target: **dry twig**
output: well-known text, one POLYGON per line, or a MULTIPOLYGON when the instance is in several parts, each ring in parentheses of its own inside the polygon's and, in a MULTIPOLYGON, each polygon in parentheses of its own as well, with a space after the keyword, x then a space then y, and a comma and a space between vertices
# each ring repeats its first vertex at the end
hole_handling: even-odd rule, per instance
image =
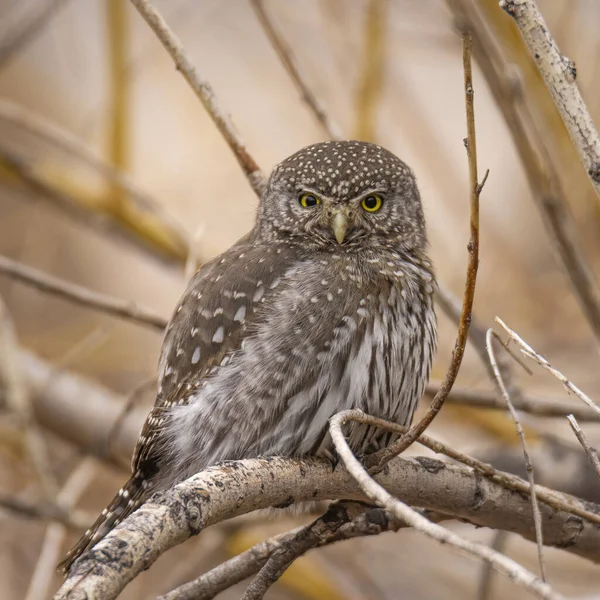
POLYGON ((154 312, 131 301, 121 300, 105 294, 93 291, 88 288, 75 284, 47 274, 4 256, 0 255, 0 273, 20 282, 34 287, 43 292, 52 294, 74 303, 114 316, 162 331, 166 326, 168 321, 154 312))
POLYGON ((254 191, 260 197, 265 184, 265 178, 258 165, 249 153, 227 114, 222 109, 209 83, 201 79, 193 64, 187 55, 180 41, 149 0, 130 0, 156 35, 174 61, 177 68, 182 74, 202 103, 205 109, 226 141, 241 167, 254 191))
POLYGON ((592 447, 573 415, 568 415, 567 418, 572 429, 578 440, 589 458, 591 463, 600 478, 600 460, 598 453, 594 447, 592 447))
POLYGON ((329 138, 337 141, 343 138, 339 127, 330 117, 308 84, 306 77, 287 43, 277 30, 269 14, 265 8, 263 0, 251 0, 251 4, 262 27, 273 48, 300 94, 302 99, 307 105, 329 138))
POLYGON ((551 373, 555 378, 559 380, 568 392, 572 393, 585 403, 591 409, 600 416, 600 407, 588 396, 583 392, 569 380, 559 371, 551 366, 549 362, 524 341, 515 331, 511 329, 497 316, 495 321, 500 324, 512 340, 518 344, 523 355, 535 361, 543 368, 551 373))
POLYGON ((406 504, 397 499, 371 477, 350 450, 342 431, 343 425, 349 421, 362 418, 363 412, 354 410, 349 410, 336 414, 330 421, 330 433, 337 452, 346 467, 366 495, 372 500, 418 531, 442 544, 446 544, 460 550, 472 557, 486 561, 498 571, 540 598, 551 600, 558 600, 564 598, 548 585, 518 563, 483 544, 471 542, 440 526, 431 522, 406 504))
POLYGON ((600 198, 600 137, 576 84, 576 70, 574 62, 562 55, 547 26, 534 0, 500 0, 499 4, 514 20, 554 100, 596 192, 600 198))
POLYGON ((472 36, 477 60, 510 130, 528 181, 530 189, 559 260, 598 342, 600 343, 600 291, 590 266, 580 246, 576 226, 557 172, 557 167, 552 160, 537 129, 533 124, 530 111, 525 110, 513 78, 508 75, 508 66, 498 51, 493 38, 480 14, 480 7, 468 0, 446 0, 456 16, 460 28, 469 30, 472 36))
POLYGON ((540 571, 543 581, 547 582, 547 575, 543 555, 543 536, 541 522, 541 517, 535 490, 534 471, 523 429, 506 387, 499 368, 497 362, 493 343, 496 335, 492 329, 488 329, 486 336, 486 345, 490 364, 494 373, 497 385, 509 411, 516 428, 517 434, 520 440, 525 461, 525 466, 529 482, 533 516, 535 528, 536 540, 540 571))
POLYGON ((470 185, 470 240, 468 246, 469 255, 464 296, 457 337, 450 364, 443 382, 422 419, 397 441, 386 448, 369 457, 367 464, 373 468, 380 469, 392 458, 405 450, 424 432, 441 409, 456 379, 463 358, 470 326, 477 274, 479 255, 479 197, 488 175, 487 171, 481 183, 478 178, 473 89, 471 57, 472 51, 472 42, 470 34, 466 33, 463 36, 463 58, 465 97, 467 120, 467 134, 466 145, 469 165, 470 185))

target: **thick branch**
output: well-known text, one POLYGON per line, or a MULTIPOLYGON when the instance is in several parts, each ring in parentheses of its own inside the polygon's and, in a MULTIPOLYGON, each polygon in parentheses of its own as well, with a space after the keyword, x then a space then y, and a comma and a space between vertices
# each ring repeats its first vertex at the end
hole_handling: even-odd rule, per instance
POLYGON ((574 63, 561 54, 534 0, 501 0, 499 4, 514 20, 552 96, 596 192, 600 198, 600 137, 576 84, 576 69, 574 63))
MULTIPOLYGON (((116 597, 129 581, 153 564, 162 553, 211 525, 257 509, 304 501, 340 498, 365 500, 353 478, 341 466, 332 471, 329 462, 306 459, 265 458, 226 463, 209 468, 166 492, 156 494, 75 564, 68 579, 56 595, 55 599, 101 598, 105 600, 116 597)), ((478 525, 515 532, 529 539, 534 539, 534 529, 527 497, 473 474, 471 470, 423 457, 414 459, 396 458, 375 478, 392 493, 401 497, 405 502, 468 520, 478 525)), ((600 562, 600 532, 596 526, 574 516, 541 506, 545 544, 563 548, 596 562, 600 562)), ((573 498, 574 503, 584 504, 573 498)))

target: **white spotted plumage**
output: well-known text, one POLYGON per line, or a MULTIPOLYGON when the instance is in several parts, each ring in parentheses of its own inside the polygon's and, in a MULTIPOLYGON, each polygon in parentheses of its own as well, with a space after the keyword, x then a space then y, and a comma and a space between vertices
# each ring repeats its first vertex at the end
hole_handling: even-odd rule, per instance
MULTIPOLYGON (((331 455, 327 424, 332 415, 347 408, 360 408, 368 413, 408 425, 428 378, 437 339, 433 305, 434 275, 429 261, 422 209, 413 174, 403 162, 379 146, 360 142, 325 142, 301 150, 275 168, 262 198, 255 228, 228 251, 203 266, 190 282, 166 331, 159 367, 157 403, 145 422, 132 461, 132 476, 63 563, 65 568, 155 491, 163 489, 217 461, 265 455, 331 455), (381 210, 370 215, 360 209, 360 199, 373 192, 384 198, 381 210), (332 214, 343 210, 349 223, 340 240, 331 230, 332 214), (320 197, 313 210, 302 206, 298 200, 305 191, 320 197)), ((348 428, 349 444, 358 454, 375 450, 388 442, 391 436, 360 424, 348 428)))

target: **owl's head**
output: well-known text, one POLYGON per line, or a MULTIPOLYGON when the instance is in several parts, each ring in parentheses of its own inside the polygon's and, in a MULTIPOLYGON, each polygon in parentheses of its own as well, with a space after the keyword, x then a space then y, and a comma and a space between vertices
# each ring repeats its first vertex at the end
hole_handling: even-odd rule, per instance
POLYGON ((426 246, 425 226, 421 203, 414 175, 407 165, 390 152, 374 144, 356 141, 328 141, 304 148, 277 165, 271 174, 259 207, 257 227, 259 235, 272 239, 282 239, 320 249, 342 249, 385 248, 412 251, 424 250, 426 246))

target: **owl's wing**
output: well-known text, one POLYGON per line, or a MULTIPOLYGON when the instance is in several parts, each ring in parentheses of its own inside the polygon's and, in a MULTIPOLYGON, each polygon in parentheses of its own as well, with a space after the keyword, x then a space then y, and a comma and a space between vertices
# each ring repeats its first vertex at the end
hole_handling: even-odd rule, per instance
POLYGON ((174 405, 187 403, 195 390, 212 371, 229 359, 240 347, 247 331, 256 318, 256 308, 272 293, 286 269, 295 260, 289 248, 282 246, 256 246, 249 235, 226 252, 202 266, 189 283, 168 325, 162 347, 158 371, 158 391, 155 407, 147 418, 138 440, 132 461, 133 472, 143 467, 145 477, 150 477, 158 466, 154 458, 154 443, 160 435, 164 421, 164 411, 174 405))

